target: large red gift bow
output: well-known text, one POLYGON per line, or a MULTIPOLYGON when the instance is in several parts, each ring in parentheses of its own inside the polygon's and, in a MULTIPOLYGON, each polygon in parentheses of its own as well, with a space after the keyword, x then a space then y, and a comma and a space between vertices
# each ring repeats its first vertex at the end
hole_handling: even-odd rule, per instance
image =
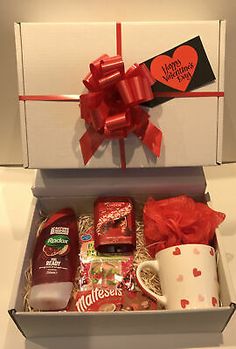
MULTIPOLYGON (((90 64, 90 72, 83 81, 89 92, 80 96, 80 100, 81 116, 89 126, 87 130, 80 140, 81 149, 85 166, 97 149, 105 139, 118 139, 122 142, 129 133, 133 132, 156 156, 160 156, 160 150, 162 134, 160 130, 149 121, 149 115, 138 104, 149 101, 153 99, 153 93, 151 87, 155 81, 145 65, 133 64, 125 74, 123 61, 120 55, 110 57, 107 55, 103 55, 90 64)), ((125 158, 122 143, 120 143, 121 150, 121 162, 123 169, 125 166, 125 158)))
POLYGON ((154 96, 151 87, 155 82, 149 71, 145 65, 133 64, 125 74, 124 67, 124 63, 122 59, 121 23, 116 23, 116 45, 117 55, 111 58, 106 54, 100 57, 90 64, 90 72, 83 81, 90 93, 80 96, 80 100, 81 116, 89 126, 87 130, 80 140, 81 149, 85 165, 90 159, 101 144, 106 139, 119 139, 121 167, 126 168, 124 139, 128 134, 132 132, 158 157, 160 156, 160 151, 162 136, 162 132, 148 120, 150 116, 138 104, 152 100, 154 96))
POLYGON ((135 133, 138 138, 158 157, 160 154, 160 150, 162 134, 160 130, 148 121, 149 115, 137 104, 150 100, 154 97, 172 97, 176 98, 195 97, 223 97, 225 92, 159 92, 153 96, 150 87, 155 81, 151 76, 149 71, 143 63, 142 65, 134 64, 125 74, 123 68, 121 34, 121 23, 116 23, 116 34, 117 56, 111 57, 104 55, 95 61, 90 65, 91 73, 84 80, 85 86, 90 90, 89 94, 80 96, 78 95, 20 95, 18 100, 25 101, 81 101, 82 96, 81 115, 90 126, 80 140, 81 150, 86 165, 104 139, 111 138, 119 138, 121 167, 126 169, 124 138, 131 132, 135 133), (115 95, 118 90, 121 96, 115 102, 115 95), (109 87, 116 84, 112 91, 108 92, 109 87), (114 111, 115 115, 108 115, 114 111))

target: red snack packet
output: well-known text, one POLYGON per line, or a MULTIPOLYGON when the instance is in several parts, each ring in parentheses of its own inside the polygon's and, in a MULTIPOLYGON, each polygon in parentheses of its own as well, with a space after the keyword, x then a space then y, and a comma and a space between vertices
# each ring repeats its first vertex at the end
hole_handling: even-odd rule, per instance
POLYGON ((165 248, 177 245, 193 243, 196 244, 211 244, 214 238, 215 230, 218 226, 225 218, 225 214, 213 210, 203 203, 195 202, 192 198, 182 195, 182 196, 161 200, 154 200, 153 198, 149 198, 145 204, 143 213, 144 227, 144 234, 148 249, 150 254, 153 256, 159 251, 165 248))
POLYGON ((133 255, 107 254, 100 255, 95 249, 94 232, 93 228, 89 228, 86 233, 80 235, 80 278, 79 282, 80 286, 80 290, 74 293, 67 310, 68 311, 88 312, 95 311, 109 312, 118 311, 147 310, 152 310, 157 309, 157 303, 146 296, 142 294, 141 290, 136 289, 135 278, 135 272, 133 266, 133 255))
POLYGON ((113 255, 109 254, 105 255, 99 255, 95 249, 94 234, 94 229, 90 228, 85 234, 80 235, 80 282, 79 282, 81 291, 89 290, 95 287, 100 287, 104 288, 118 285, 123 279, 124 275, 128 274, 132 268, 133 262, 133 255, 113 255))
POLYGON ((152 300, 144 295, 139 291, 128 291, 124 289, 120 288, 111 288, 105 289, 96 287, 88 291, 78 291, 75 295, 73 301, 70 305, 70 311, 87 312, 99 311, 104 312, 127 311, 150 310, 157 310, 157 303, 152 300))

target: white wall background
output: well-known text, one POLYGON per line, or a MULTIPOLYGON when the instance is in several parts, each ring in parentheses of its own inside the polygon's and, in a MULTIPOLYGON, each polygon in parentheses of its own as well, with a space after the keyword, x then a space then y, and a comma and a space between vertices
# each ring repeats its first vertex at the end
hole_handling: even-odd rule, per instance
POLYGON ((125 20, 196 20, 227 19, 226 57, 225 110, 224 133, 224 144, 223 153, 224 161, 236 161, 236 43, 236 0, 120 0, 114 1, 108 0, 0 0, 0 164, 20 164, 22 160, 19 119, 18 112, 16 66, 13 23, 21 21, 42 22, 96 21, 125 20))

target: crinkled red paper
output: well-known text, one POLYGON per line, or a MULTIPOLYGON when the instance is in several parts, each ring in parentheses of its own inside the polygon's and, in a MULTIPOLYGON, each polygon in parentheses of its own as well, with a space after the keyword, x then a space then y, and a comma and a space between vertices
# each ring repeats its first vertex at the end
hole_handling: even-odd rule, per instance
POLYGON ((154 200, 153 198, 149 198, 145 204, 143 217, 144 221, 144 234, 147 246, 151 255, 155 256, 156 253, 165 248, 177 245, 186 244, 211 244, 214 238, 215 230, 225 218, 225 214, 220 212, 215 211, 210 208, 206 204, 194 201, 191 197, 182 196, 161 200, 154 200))

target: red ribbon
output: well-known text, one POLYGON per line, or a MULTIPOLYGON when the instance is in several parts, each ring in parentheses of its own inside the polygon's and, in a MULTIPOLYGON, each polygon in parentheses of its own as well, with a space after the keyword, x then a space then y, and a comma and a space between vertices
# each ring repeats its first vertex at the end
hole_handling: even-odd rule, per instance
MULTIPOLYGON (((199 97, 224 97, 224 92, 220 91, 215 91, 195 92, 191 91, 189 92, 155 92, 154 94, 154 98, 156 97, 169 98, 184 98, 188 97, 192 98, 199 97)), ((79 102, 80 100, 80 95, 19 95, 19 101, 57 101, 68 102, 79 102)))
POLYGON ((80 96, 80 102, 81 116, 89 126, 87 130, 80 140, 81 149, 85 166, 97 149, 105 139, 124 139, 129 133, 133 133, 159 158, 160 152, 162 134, 160 130, 149 121, 149 115, 138 104, 152 100, 154 96, 151 87, 155 81, 144 63, 140 65, 136 63, 125 72, 124 69, 124 63, 121 56, 117 55, 112 58, 105 54, 100 57, 90 64, 90 72, 83 81, 89 92, 80 96))

